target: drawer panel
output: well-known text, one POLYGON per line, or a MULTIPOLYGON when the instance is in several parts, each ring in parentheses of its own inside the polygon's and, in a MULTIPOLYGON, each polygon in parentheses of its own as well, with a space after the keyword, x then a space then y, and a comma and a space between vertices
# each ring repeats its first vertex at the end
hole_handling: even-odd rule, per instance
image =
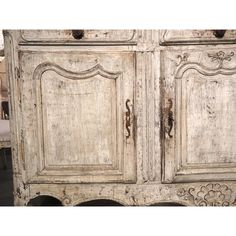
POLYGON ((226 30, 225 32, 212 30, 161 30, 160 33, 160 44, 165 45, 197 44, 211 44, 230 43, 236 43, 236 30, 226 30))
POLYGON ((82 44, 87 42, 100 43, 105 42, 103 43, 113 42, 128 43, 135 42, 136 36, 136 30, 21 30, 20 34, 21 34, 21 43, 28 42, 39 42, 43 43, 48 42, 55 43, 66 42, 77 43, 82 44))

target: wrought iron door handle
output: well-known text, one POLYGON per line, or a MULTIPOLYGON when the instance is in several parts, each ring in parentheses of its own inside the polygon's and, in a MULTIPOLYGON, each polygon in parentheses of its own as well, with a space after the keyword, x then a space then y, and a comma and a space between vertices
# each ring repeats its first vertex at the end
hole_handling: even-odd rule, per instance
POLYGON ((130 137, 131 133, 131 111, 130 106, 132 106, 128 103, 131 103, 130 99, 127 99, 125 104, 126 106, 127 112, 126 110, 125 117, 125 125, 127 133, 126 135, 126 139, 128 139, 130 137))
POLYGON ((171 130, 172 132, 174 122, 173 113, 172 109, 173 103, 172 99, 168 99, 169 105, 165 110, 167 122, 166 120, 165 125, 166 123, 165 127, 165 131, 171 139, 174 136, 172 135, 171 134, 171 130))

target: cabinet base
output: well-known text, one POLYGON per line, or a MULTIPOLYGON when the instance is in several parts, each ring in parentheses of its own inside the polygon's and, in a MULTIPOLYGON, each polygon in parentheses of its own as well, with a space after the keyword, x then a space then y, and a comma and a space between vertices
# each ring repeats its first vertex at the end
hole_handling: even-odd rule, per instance
MULTIPOLYGON (((59 184, 61 185, 49 184, 36 184, 24 185, 24 188, 17 188, 17 191, 15 195, 15 205, 34 205, 33 203, 37 198, 46 199, 47 197, 54 201, 57 205, 70 206, 85 205, 89 205, 89 201, 100 200, 106 200, 108 205, 139 206, 162 205, 172 205, 195 206, 231 206, 236 205, 236 184, 231 182, 218 183, 214 182, 201 182, 203 183, 179 184, 178 185, 172 184, 149 183, 143 184, 94 184, 84 185, 86 184, 77 185, 73 184, 69 185, 59 184)), ((96 204, 106 205, 101 202, 96 204)))

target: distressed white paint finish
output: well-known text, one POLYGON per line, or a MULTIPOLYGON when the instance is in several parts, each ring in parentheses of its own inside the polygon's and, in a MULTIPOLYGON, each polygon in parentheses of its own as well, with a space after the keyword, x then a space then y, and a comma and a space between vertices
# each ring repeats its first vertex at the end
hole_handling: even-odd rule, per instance
POLYGON ((24 113, 25 147, 27 161, 26 165, 30 182, 46 181, 65 182, 111 182, 134 181, 136 177, 133 137, 133 124, 129 124, 130 134, 127 139, 126 117, 127 105, 130 110, 130 118, 133 118, 134 66, 134 54, 125 52, 121 53, 89 53, 79 52, 78 53, 61 52, 46 52, 41 54, 26 52, 21 52, 21 65, 23 85, 22 90, 23 95, 22 106, 29 111, 24 113), (30 116, 35 118, 31 123, 25 122, 30 116), (48 175, 54 176, 50 181, 48 175), (28 61, 34 61, 29 66, 28 61), (32 126, 38 128, 32 131, 32 126))
POLYGON ((226 31, 223 37, 217 38, 215 34, 214 30, 161 30, 160 35, 160 43, 163 44, 175 45, 180 44, 178 45, 197 44, 209 44, 228 43, 226 44, 232 43, 236 43, 236 31, 234 30, 226 30, 226 31))
MULTIPOLYGON (((163 53, 164 67, 163 78, 166 78, 167 84, 162 86, 165 94, 165 107, 168 107, 167 102, 171 98, 173 103, 172 111, 174 114, 174 127, 172 130, 173 137, 166 135, 164 158, 165 163, 164 176, 164 181, 169 182, 184 182, 208 180, 235 180, 236 154, 235 144, 236 138, 235 134, 236 128, 235 117, 236 113, 235 92, 236 71, 234 53, 234 49, 219 48, 213 49, 190 51, 186 50, 175 52, 170 51, 163 53), (186 60, 179 61, 179 58, 184 58, 185 56, 186 60)), ((168 121, 164 123, 168 127, 168 121)), ((169 114, 164 118, 167 120, 169 114)))
POLYGON ((48 31, 42 30, 21 30, 21 41, 24 42, 42 42, 63 42, 61 43, 70 42, 70 41, 75 43, 75 42, 79 43, 88 42, 108 42, 106 43, 115 42, 129 42, 136 41, 136 39, 137 35, 135 30, 83 30, 83 37, 80 39, 76 39, 73 37, 72 30, 52 30, 48 31))
POLYGON ((46 142, 45 149, 46 160, 49 165, 94 165, 112 164, 112 157, 116 155, 116 138, 117 134, 116 129, 116 85, 115 78, 107 79, 99 75, 79 81, 71 81, 55 74, 55 72, 45 72, 41 80, 43 112, 45 114, 43 127, 44 133, 44 138, 46 142), (70 156, 69 160, 65 159, 64 156, 70 156))
POLYGON ((32 198, 42 195, 56 196, 64 205, 76 205, 88 200, 99 199, 111 199, 126 205, 148 205, 163 202, 175 202, 187 205, 235 205, 236 190, 235 183, 236 172, 235 153, 235 96, 236 62, 235 57, 236 49, 233 43, 235 31, 226 31, 224 39, 213 39, 210 31, 172 31, 168 33, 172 46, 163 46, 163 31, 153 30, 106 31, 85 31, 86 37, 80 41, 71 38, 71 31, 62 31, 16 31, 5 32, 7 65, 7 71, 11 94, 11 114, 15 199, 15 205, 25 205, 32 198), (173 119, 173 128, 169 130, 171 124, 170 113, 173 119), (215 42, 228 44, 212 46, 215 42))
POLYGON ((187 87, 185 91, 186 101, 185 110, 187 118, 185 121, 187 123, 186 127, 188 136, 187 145, 186 162, 190 164, 200 163, 199 164, 215 163, 220 164, 235 163, 236 153, 236 147, 234 144, 236 140, 236 121, 235 117, 236 111, 236 76, 219 75, 208 78, 207 76, 202 76, 196 73, 192 73, 187 76, 187 72, 183 78, 186 84, 182 85, 187 87))

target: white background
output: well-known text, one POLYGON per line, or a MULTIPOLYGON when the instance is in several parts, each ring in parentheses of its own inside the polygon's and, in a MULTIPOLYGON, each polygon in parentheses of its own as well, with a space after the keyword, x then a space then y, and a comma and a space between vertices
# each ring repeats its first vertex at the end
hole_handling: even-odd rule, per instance
MULTIPOLYGON (((88 0, 78 1, 58 1, 52 0, 28 1, 22 0, 18 1, 6 0, 0 3, 0 29, 40 29, 80 28, 99 29, 103 28, 118 29, 140 28, 145 29, 158 29, 162 28, 175 29, 223 29, 236 28, 236 15, 234 1, 200 0, 196 1, 184 0, 165 0, 161 1, 155 0, 128 0, 110 1, 100 0, 94 1, 88 0)), ((148 236, 155 235, 179 235, 198 236, 235 235, 235 208, 215 208, 177 207, 173 208, 167 207, 119 207, 115 208, 105 207, 87 207, 44 208, 0 207, 0 235, 46 236, 101 235, 117 236, 138 235, 148 236)))

